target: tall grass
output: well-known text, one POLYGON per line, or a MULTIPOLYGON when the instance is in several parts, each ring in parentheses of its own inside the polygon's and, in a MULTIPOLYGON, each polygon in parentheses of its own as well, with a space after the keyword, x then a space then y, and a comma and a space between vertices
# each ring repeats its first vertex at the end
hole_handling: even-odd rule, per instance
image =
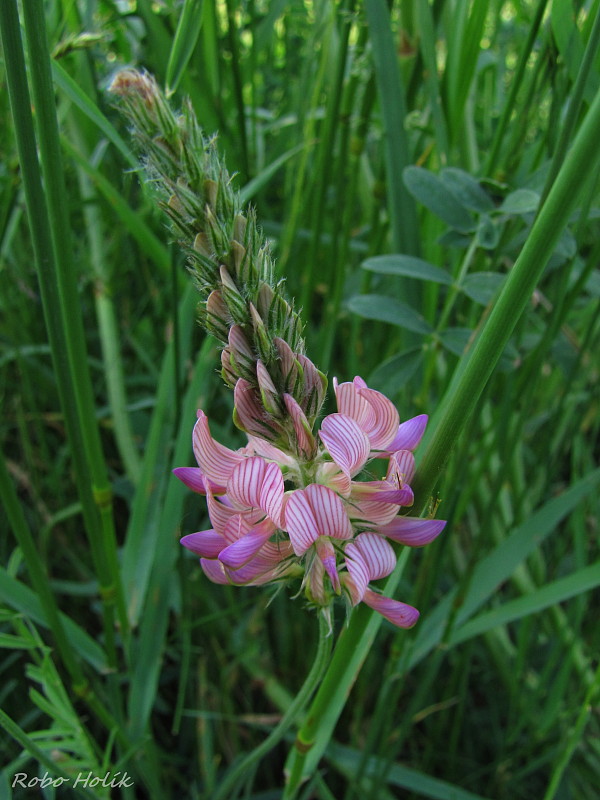
POLYGON ((66 778, 54 796, 213 798, 225 784, 231 797, 280 798, 290 737, 233 782, 229 769, 273 732, 310 670, 317 650, 317 619, 289 594, 212 585, 179 546, 178 535, 207 527, 202 505, 171 477, 171 468, 192 463, 191 432, 197 407, 205 409, 221 442, 243 444, 231 421, 232 402, 217 373, 216 347, 195 325, 195 298, 181 257, 157 211, 151 185, 141 182, 125 126, 105 92, 117 67, 146 67, 178 102, 188 95, 207 133, 219 132, 219 147, 245 199, 254 203, 290 293, 302 303, 310 358, 343 381, 359 374, 396 402, 402 418, 428 412, 430 423, 419 466, 418 499, 450 522, 439 541, 402 557, 394 594, 422 610, 416 629, 399 632, 361 612, 336 618, 338 682, 328 679, 312 710, 322 714, 315 744, 302 764, 290 756, 287 765, 310 776, 299 797, 594 800, 600 780, 598 644, 598 471, 600 313, 597 131, 600 29, 598 0, 356 2, 352 0, 65 2, 0 3, 3 62, 0 193, 1 429, 0 493, 4 513, 0 578, 2 795, 26 798, 32 790, 13 785, 15 773, 66 778), (127 773, 134 785, 116 790, 73 781, 88 774, 127 773))

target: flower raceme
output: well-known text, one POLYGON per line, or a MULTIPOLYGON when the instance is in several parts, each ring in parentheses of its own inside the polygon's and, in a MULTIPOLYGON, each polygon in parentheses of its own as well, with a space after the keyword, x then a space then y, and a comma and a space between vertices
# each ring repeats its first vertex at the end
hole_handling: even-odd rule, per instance
MULTIPOLYGON (((318 442, 299 403, 290 395, 283 396, 298 441, 292 452, 286 452, 260 436, 248 434, 248 444, 235 452, 212 439, 206 414, 199 410, 193 433, 193 451, 199 467, 182 467, 173 472, 191 490, 206 496, 212 529, 185 535, 180 542, 199 557, 202 568, 211 581, 224 584, 259 585, 301 576, 308 601, 327 612, 335 595, 343 595, 353 607, 363 601, 398 627, 411 628, 420 616, 416 608, 376 593, 369 582, 388 576, 396 565, 396 554, 389 540, 413 547, 425 546, 440 534, 446 522, 407 516, 399 513, 414 503, 410 484, 415 468, 413 452, 422 438, 428 418, 423 414, 400 424, 398 412, 390 400, 357 377, 353 381, 334 385, 338 411, 323 418, 318 442), (387 459, 387 471, 381 480, 355 480, 372 459, 387 459)), ((236 388, 238 398, 244 390, 244 383, 236 388)))

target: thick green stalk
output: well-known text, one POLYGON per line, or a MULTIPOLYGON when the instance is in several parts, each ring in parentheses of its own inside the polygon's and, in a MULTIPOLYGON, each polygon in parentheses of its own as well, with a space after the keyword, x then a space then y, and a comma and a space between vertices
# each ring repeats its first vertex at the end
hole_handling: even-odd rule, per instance
POLYGON ((521 315, 525 309, 561 234, 564 229, 586 183, 587 176, 597 167, 600 157, 597 140, 600 123, 600 93, 598 93, 583 122, 565 162, 518 258, 514 265, 482 331, 473 348, 460 365, 439 412, 431 423, 433 434, 428 443, 418 469, 413 488, 415 492, 415 508, 424 508, 450 452, 474 409, 481 394, 521 315))
MULTIPOLYGON (((286 764, 287 782, 282 800, 294 800, 303 777, 312 774, 330 739, 338 719, 343 709, 350 691, 366 657, 383 620, 381 616, 373 612, 362 603, 353 611, 350 623, 340 634, 331 662, 317 693, 306 715, 304 723, 298 733, 294 747, 290 752, 286 764)), ((399 558, 396 568, 386 582, 385 594, 391 597, 398 584, 408 557, 409 549, 404 549, 399 558)))

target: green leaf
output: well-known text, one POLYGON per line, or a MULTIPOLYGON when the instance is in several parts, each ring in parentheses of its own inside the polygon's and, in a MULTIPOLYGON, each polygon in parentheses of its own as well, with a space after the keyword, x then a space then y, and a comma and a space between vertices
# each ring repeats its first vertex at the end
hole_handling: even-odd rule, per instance
POLYGON ((456 168, 446 168, 441 171, 440 176, 442 182, 460 202, 465 208, 472 211, 484 213, 493 210, 495 207, 494 202, 476 179, 468 173, 463 170, 456 168))
POLYGON ((403 172, 404 182, 411 194, 428 209, 455 230, 461 233, 468 233, 474 231, 476 227, 474 220, 452 191, 451 192, 438 176, 421 167, 409 166, 403 172))
POLYGON ((406 276, 448 285, 452 284, 453 278, 448 272, 419 258, 401 254, 392 254, 372 257, 364 261, 361 266, 367 270, 381 274, 388 274, 406 276))
POLYGON ((473 330, 467 328, 453 327, 441 331, 438 335, 439 340, 445 348, 457 356, 461 356, 465 350, 469 341, 473 335, 473 330))
POLYGON ((479 304, 486 305, 492 300, 499 288, 503 283, 506 277, 505 275, 497 273, 485 272, 477 272, 466 276, 461 285, 460 288, 465 294, 479 304))
POLYGON ((498 607, 471 620, 454 632, 450 639, 450 644, 457 644, 499 626, 521 619, 595 588, 600 584, 600 560, 591 565, 583 568, 570 575, 549 584, 530 594, 525 595, 503 604, 498 607))
POLYGON ((167 96, 171 95, 176 91, 197 43, 201 28, 203 15, 202 16, 203 0, 185 0, 179 19, 168 61, 166 75, 166 88, 167 96))
POLYGON ((427 334, 432 331, 431 325, 419 314, 409 306, 393 298, 382 295, 370 294, 353 296, 348 302, 348 308, 353 312, 365 318, 388 323, 418 333, 427 334))
POLYGON ((498 245, 500 237, 500 228, 487 214, 483 214, 480 218, 476 234, 476 240, 480 247, 491 250, 495 249, 498 245))
POLYGON ((529 189, 517 189, 506 197, 499 209, 500 212, 517 215, 528 214, 536 211, 538 207, 540 198, 539 193, 529 189))
POLYGON ((393 356, 380 364, 369 376, 368 385, 389 396, 393 396, 408 382, 418 369, 423 360, 423 348, 414 348, 393 356))

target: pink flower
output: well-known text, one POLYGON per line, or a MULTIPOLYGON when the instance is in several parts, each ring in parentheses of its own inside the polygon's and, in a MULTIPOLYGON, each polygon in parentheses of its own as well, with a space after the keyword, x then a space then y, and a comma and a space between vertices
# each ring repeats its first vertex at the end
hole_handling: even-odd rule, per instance
MULTIPOLYGON (((193 448, 198 468, 181 467, 173 472, 192 490, 206 496, 212 528, 182 537, 182 544, 197 555, 206 574, 212 582, 257 585, 301 575, 307 597, 314 604, 327 610, 333 595, 344 594, 353 606, 363 601, 399 627, 411 627, 419 617, 415 608, 378 594, 369 584, 392 573, 397 560, 389 540, 411 547, 423 546, 439 536, 446 522, 398 515, 402 508, 414 503, 410 484, 416 467, 412 451, 421 439, 428 419, 424 414, 400 424, 396 409, 384 395, 368 388, 358 376, 352 383, 334 384, 339 411, 324 417, 317 442, 304 409, 291 394, 283 394, 283 404, 292 424, 293 452, 286 452, 274 444, 270 432, 261 436, 265 420, 253 417, 256 398, 242 378, 236 384, 236 413, 250 433, 247 446, 234 451, 213 440, 205 414, 200 410, 193 434, 193 448), (361 482, 357 477, 373 458, 388 458, 385 478, 361 482)), ((289 375, 298 376, 300 363, 280 343, 279 347, 289 375)), ((261 391, 275 400, 274 388, 261 372, 261 391)), ((316 371, 310 380, 321 385, 316 371)), ((241 353, 243 343, 235 343, 241 353)))

